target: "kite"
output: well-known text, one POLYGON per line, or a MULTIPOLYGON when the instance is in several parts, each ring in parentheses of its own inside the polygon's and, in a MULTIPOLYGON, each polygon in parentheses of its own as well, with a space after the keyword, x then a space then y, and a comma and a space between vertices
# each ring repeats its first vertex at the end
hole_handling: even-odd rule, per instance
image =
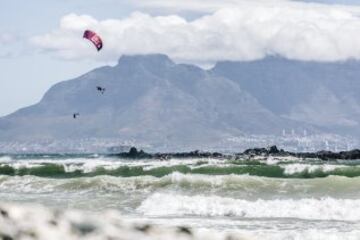
POLYGON ((100 51, 102 49, 103 45, 102 39, 101 39, 99 35, 94 32, 90 30, 86 30, 83 35, 83 38, 87 39, 93 43, 97 49, 97 51, 100 51))

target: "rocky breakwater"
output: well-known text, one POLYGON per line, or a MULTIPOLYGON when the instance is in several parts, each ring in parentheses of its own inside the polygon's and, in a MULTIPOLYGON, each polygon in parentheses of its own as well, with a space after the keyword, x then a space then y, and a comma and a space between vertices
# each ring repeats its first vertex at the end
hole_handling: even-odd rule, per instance
POLYGON ((236 159, 258 157, 266 157, 270 156, 279 157, 293 157, 310 159, 333 160, 355 160, 360 159, 360 150, 358 149, 347 151, 334 152, 330 151, 306 152, 301 152, 299 153, 286 151, 275 146, 273 146, 266 148, 253 148, 245 150, 244 152, 231 154, 224 154, 217 152, 203 152, 198 150, 194 151, 187 152, 171 153, 147 153, 142 150, 139 150, 134 147, 131 148, 129 152, 124 152, 115 155, 122 158, 137 159, 161 159, 184 158, 205 158, 228 159, 236 159))
POLYGON ((214 153, 208 152, 203 152, 198 150, 189 152, 167 153, 147 153, 134 147, 133 147, 128 151, 130 152, 123 152, 115 155, 122 158, 137 159, 161 159, 182 158, 226 158, 230 157, 230 156, 215 152, 214 153))
POLYGON ((184 240, 207 239, 211 240, 224 239, 246 239, 240 236, 201 230, 194 230, 184 226, 174 227, 155 226, 148 224, 131 221, 127 221, 115 211, 110 211, 100 214, 92 214, 85 212, 68 210, 64 211, 48 209, 43 207, 35 206, 31 206, 0 204, 0 239, 5 240, 27 240, 31 239, 44 240, 62 240, 66 239, 71 240, 85 239, 92 240, 136 240, 140 239, 149 240, 168 240, 177 239, 184 240))

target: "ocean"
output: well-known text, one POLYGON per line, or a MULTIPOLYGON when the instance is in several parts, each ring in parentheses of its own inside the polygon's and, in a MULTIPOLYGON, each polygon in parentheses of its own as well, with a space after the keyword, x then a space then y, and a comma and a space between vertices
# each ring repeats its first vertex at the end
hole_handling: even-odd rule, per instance
POLYGON ((168 160, 154 159, 132 160, 119 158, 115 156, 91 154, 75 155, 67 154, 61 155, 26 154, 22 155, 0 155, 0 202, 15 204, 37 204, 56 209, 77 209, 98 213, 111 209, 116 211, 130 221, 141 221, 161 226, 187 226, 192 228, 235 233, 254 239, 360 239, 360 160, 330 161, 291 158, 287 157, 259 157, 252 159, 225 160, 221 159, 172 159, 168 160))

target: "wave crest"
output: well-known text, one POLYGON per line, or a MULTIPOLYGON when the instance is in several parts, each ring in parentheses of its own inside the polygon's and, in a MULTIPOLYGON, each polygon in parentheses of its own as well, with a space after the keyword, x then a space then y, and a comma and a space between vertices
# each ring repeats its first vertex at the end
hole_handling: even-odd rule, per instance
POLYGON ((296 200, 292 199, 280 200, 264 200, 260 199, 255 201, 244 200, 214 196, 186 196, 155 193, 145 200, 137 210, 142 214, 154 216, 184 216, 188 215, 195 216, 229 216, 245 218, 294 218, 312 220, 332 220, 355 221, 360 220, 360 200, 353 200, 328 198, 314 199, 316 198, 300 199, 296 200))

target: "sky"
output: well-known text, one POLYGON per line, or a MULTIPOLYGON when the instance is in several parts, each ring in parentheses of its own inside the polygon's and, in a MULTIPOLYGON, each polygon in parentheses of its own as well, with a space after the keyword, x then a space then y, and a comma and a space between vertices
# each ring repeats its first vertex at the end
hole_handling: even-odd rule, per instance
POLYGON ((307 0, 302 1, 280 0, 60 0, 33 0, 29 1, 17 0, 0 0, 0 78, 2 93, 0 97, 0 117, 9 114, 20 108, 37 103, 48 89, 55 83, 77 77, 96 67, 115 64, 118 58, 124 54, 164 53, 179 62, 186 62, 206 66, 221 60, 235 60, 246 61, 260 59, 269 55, 277 55, 292 59, 308 61, 343 61, 349 59, 360 59, 360 0, 307 0), (82 32, 87 28, 93 29, 104 38, 104 50, 98 53, 89 42, 82 40, 82 32))

